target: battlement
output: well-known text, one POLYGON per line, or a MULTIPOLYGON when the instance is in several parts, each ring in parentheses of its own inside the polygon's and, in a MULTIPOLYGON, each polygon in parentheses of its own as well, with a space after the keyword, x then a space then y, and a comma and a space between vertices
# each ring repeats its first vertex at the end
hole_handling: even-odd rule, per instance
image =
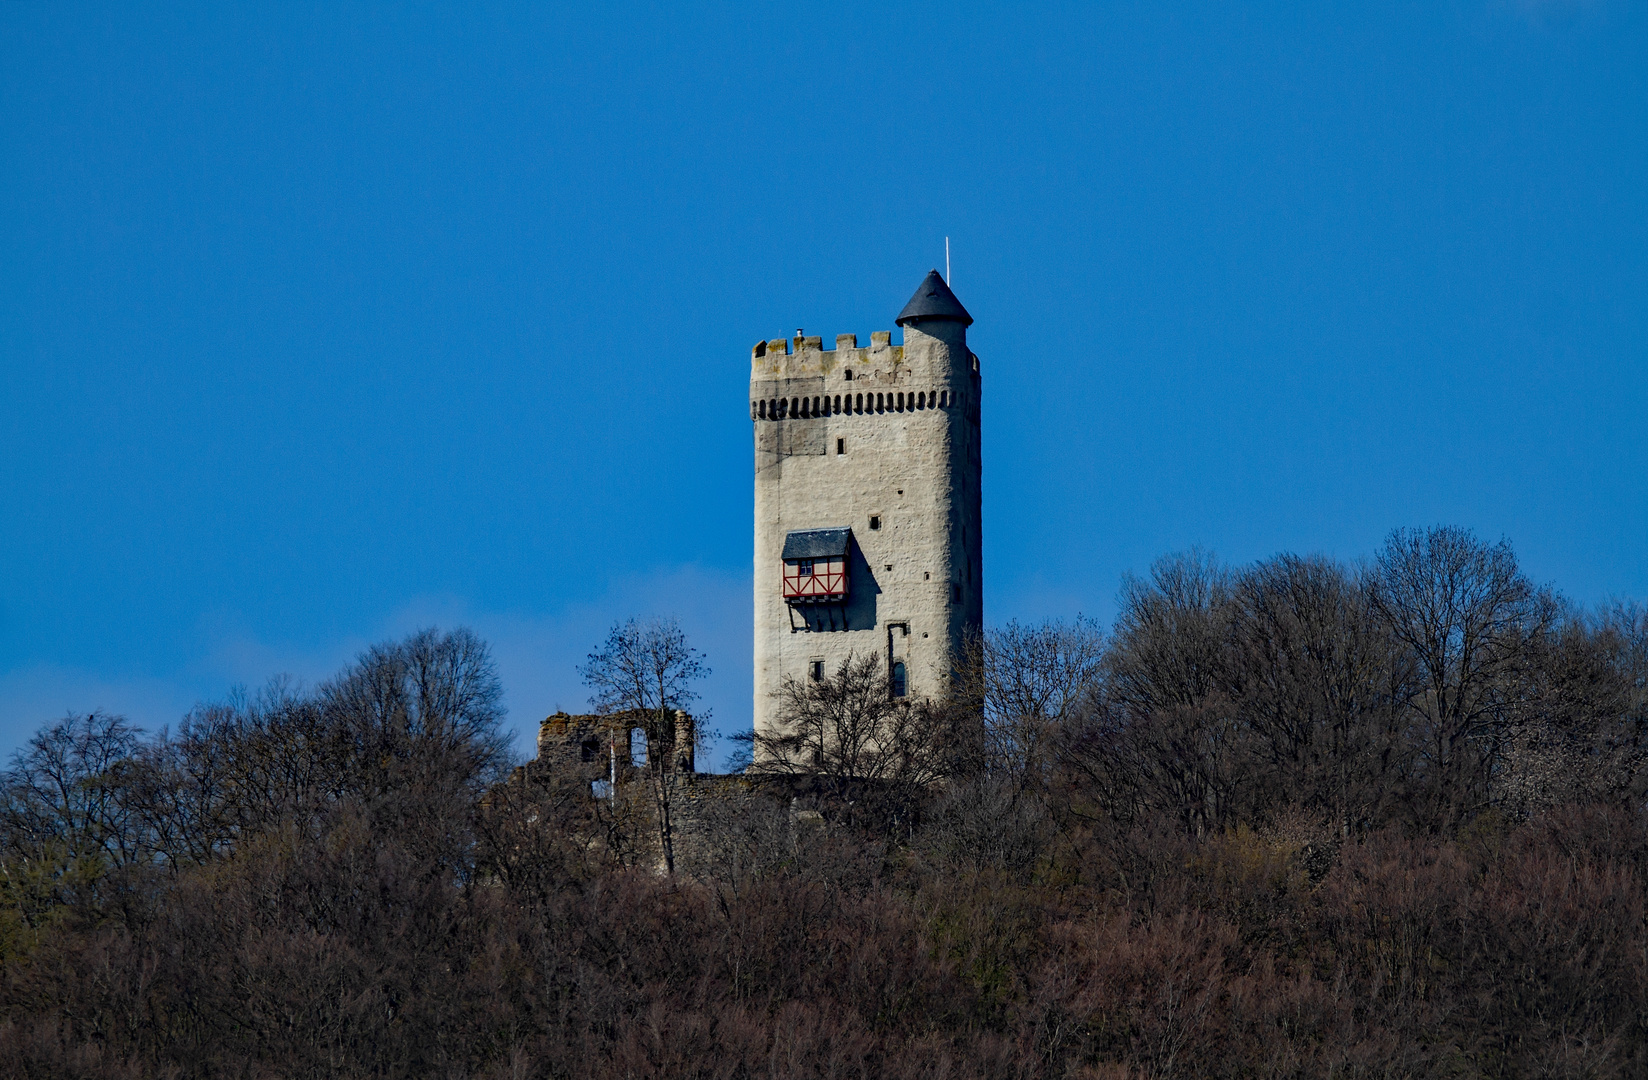
MULTIPOLYGON (((866 351, 858 346, 857 334, 838 334, 835 339, 835 348, 831 350, 824 349, 822 336, 808 336, 799 334, 793 338, 781 338, 759 341, 752 347, 751 356, 752 364, 761 361, 772 363, 773 358, 808 353, 851 351, 866 351)), ((902 349, 891 345, 891 331, 876 331, 871 333, 871 343, 868 350, 902 349)))

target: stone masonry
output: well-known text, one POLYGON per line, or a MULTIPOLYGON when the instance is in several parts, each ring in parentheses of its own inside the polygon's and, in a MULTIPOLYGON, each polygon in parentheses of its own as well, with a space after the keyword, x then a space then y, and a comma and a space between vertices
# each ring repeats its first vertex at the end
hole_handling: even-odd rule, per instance
POLYGON ((890 332, 872 332, 869 347, 859 347, 856 335, 837 336, 834 350, 823 349, 822 338, 803 336, 759 342, 751 352, 750 410, 755 448, 754 591, 754 713, 756 732, 771 732, 777 723, 777 693, 785 678, 810 679, 818 669, 831 674, 849 656, 878 655, 890 673, 901 663, 909 696, 945 694, 966 633, 982 626, 980 363, 966 344, 966 328, 973 320, 934 270, 896 320, 904 332, 903 345, 892 345, 890 332), (785 601, 783 580, 785 537, 794 531, 849 528, 847 594, 837 603, 785 601))
MULTIPOLYGON (((728 873, 733 863, 750 859, 751 831, 766 826, 766 858, 784 858, 793 853, 797 841, 823 826, 823 816, 809 807, 809 778, 750 774, 707 774, 696 771, 692 747, 696 741, 694 718, 678 710, 668 764, 660 777, 669 789, 676 872, 699 877, 728 873)), ((640 753, 644 746, 647 756, 666 748, 652 746, 645 735, 647 718, 634 713, 578 715, 557 712, 540 723, 536 758, 517 771, 513 782, 569 782, 600 808, 598 819, 626 834, 632 864, 662 874, 666 868, 658 828, 658 809, 640 753)), ((591 845, 607 840, 594 831, 579 838, 591 845)))

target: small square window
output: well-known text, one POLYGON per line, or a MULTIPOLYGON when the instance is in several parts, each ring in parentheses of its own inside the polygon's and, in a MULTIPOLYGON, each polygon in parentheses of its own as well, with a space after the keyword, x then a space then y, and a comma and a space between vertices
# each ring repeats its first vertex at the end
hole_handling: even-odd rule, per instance
POLYGON ((881 517, 877 515, 875 516, 871 516, 869 520, 869 528, 872 530, 879 530, 881 527, 881 517))

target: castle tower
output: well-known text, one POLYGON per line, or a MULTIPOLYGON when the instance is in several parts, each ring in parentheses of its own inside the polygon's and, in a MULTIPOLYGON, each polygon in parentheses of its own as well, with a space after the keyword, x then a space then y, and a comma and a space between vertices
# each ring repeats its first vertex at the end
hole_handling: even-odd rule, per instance
POLYGON ((905 332, 902 346, 891 345, 891 331, 872 332, 869 348, 858 347, 856 335, 839 335, 829 351, 818 336, 760 342, 753 348, 750 404, 755 446, 754 613, 754 713, 757 732, 770 732, 777 723, 777 692, 787 676, 801 680, 831 675, 849 655, 882 657, 894 695, 926 697, 944 694, 966 634, 982 626, 980 363, 965 343, 970 316, 936 270, 927 276, 896 320, 905 332))

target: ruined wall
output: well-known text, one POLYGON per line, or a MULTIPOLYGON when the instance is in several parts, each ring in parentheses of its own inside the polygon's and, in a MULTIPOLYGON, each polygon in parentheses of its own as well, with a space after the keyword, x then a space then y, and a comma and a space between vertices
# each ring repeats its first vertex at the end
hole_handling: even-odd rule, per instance
MULTIPOLYGON (((662 776, 669 789, 676 872, 690 876, 718 876, 792 849, 797 835, 806 833, 819 815, 795 806, 798 781, 791 778, 697 773, 691 753, 676 753, 662 776)), ((617 821, 629 832, 627 852, 635 864, 662 874, 666 868, 658 830, 658 808, 647 769, 630 757, 630 736, 645 718, 633 714, 573 715, 562 712, 547 717, 540 725, 537 757, 521 770, 540 782, 574 778, 586 798, 605 807, 604 821, 617 821), (617 784, 606 786, 613 775, 617 784)), ((692 717, 678 711, 674 731, 676 747, 692 747, 695 731, 692 717)))

